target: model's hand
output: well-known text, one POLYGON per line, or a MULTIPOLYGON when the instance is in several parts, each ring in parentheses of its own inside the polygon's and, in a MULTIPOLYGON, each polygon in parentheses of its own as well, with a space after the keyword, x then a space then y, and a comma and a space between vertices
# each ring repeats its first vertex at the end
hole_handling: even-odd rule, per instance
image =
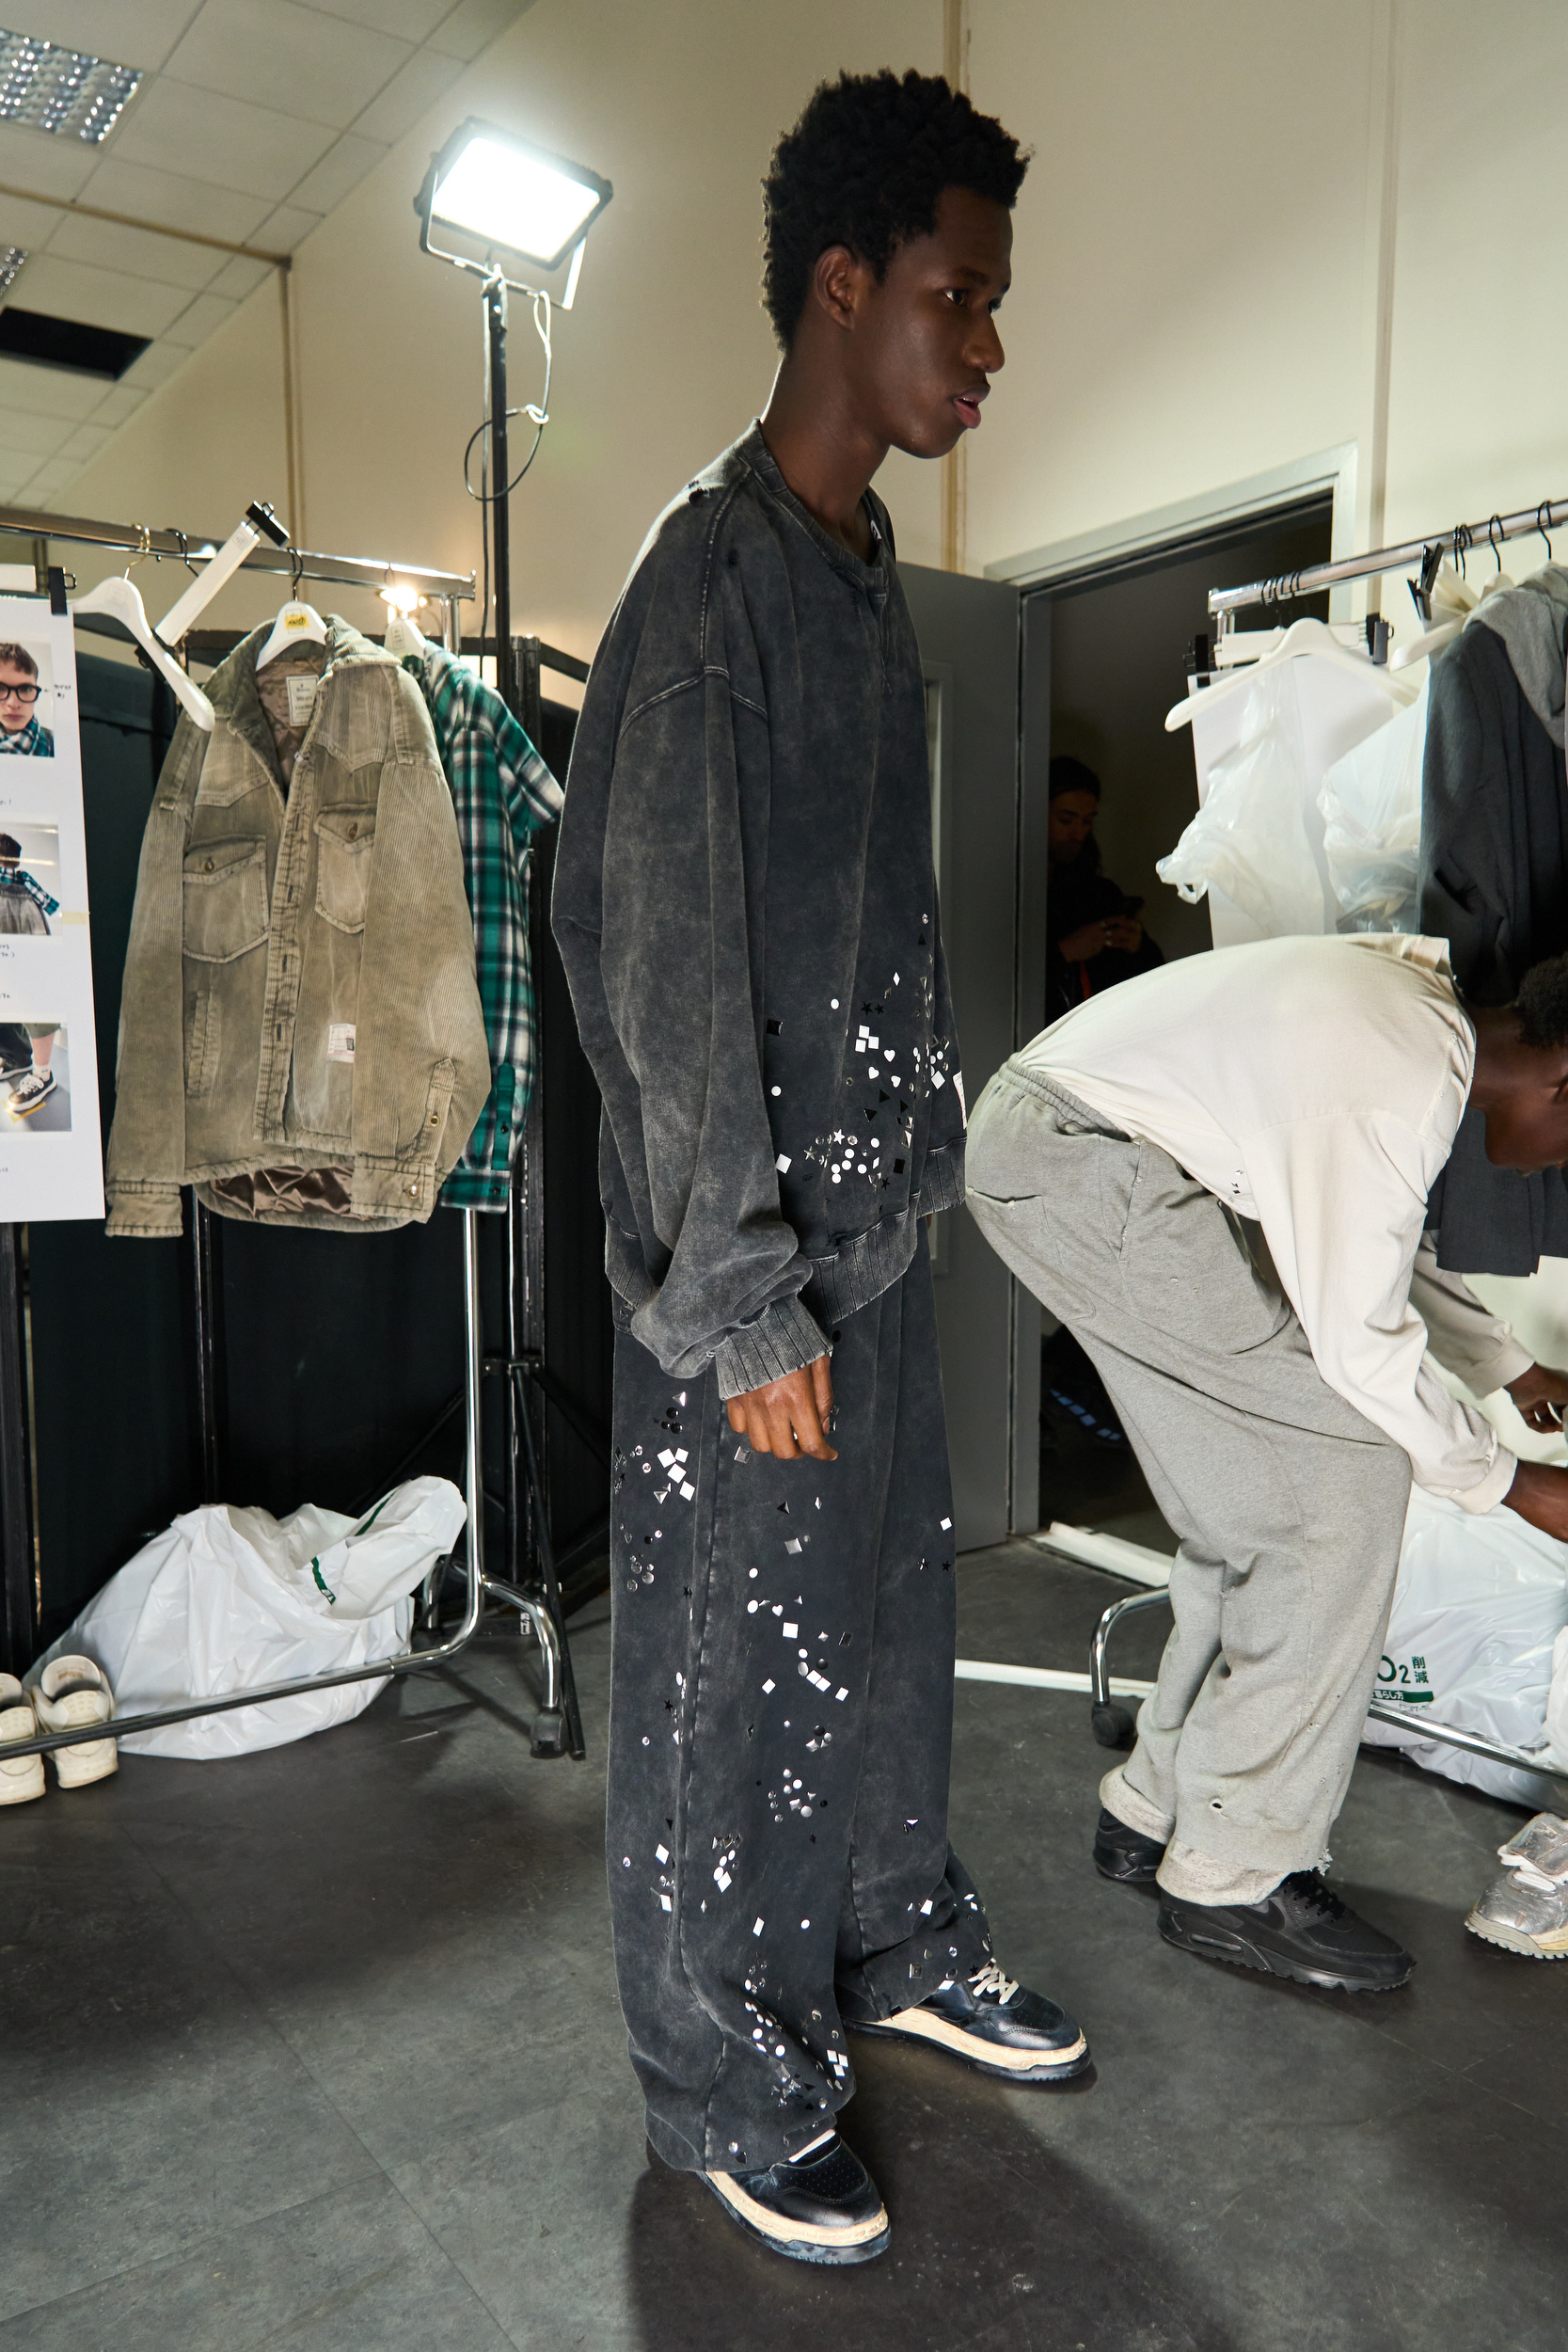
POLYGON ((1548 1434, 1560 1431, 1563 1423, 1563 1407, 1568 1405, 1568 1375, 1536 1363, 1508 1386, 1508 1391, 1526 1422, 1534 1431, 1548 1434))
POLYGON ((1129 953, 1136 953, 1142 943, 1143 931, 1141 921, 1134 917, 1111 917, 1105 926, 1106 944, 1113 948, 1129 953))
POLYGON ((796 1460, 802 1454, 817 1460, 836 1460, 836 1451, 829 1444, 827 1432, 832 1403, 830 1358, 825 1353, 806 1367, 727 1401, 730 1428, 746 1438, 755 1452, 796 1460))
POLYGON ((1058 942, 1058 952, 1069 963, 1085 962, 1093 960, 1110 944, 1109 935, 1111 926, 1109 921, 1096 921, 1082 926, 1058 942))
POLYGON ((1559 1541, 1568 1543, 1568 1469, 1520 1460, 1503 1503, 1534 1526, 1559 1541))

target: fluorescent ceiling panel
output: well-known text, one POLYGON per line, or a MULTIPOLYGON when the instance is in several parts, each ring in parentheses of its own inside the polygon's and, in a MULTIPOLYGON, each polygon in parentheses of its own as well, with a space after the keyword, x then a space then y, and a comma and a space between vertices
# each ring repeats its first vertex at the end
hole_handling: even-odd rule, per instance
POLYGON ((103 141, 142 78, 139 70, 71 50, 39 38, 0 28, 0 118, 48 133, 71 135, 94 144, 103 141))

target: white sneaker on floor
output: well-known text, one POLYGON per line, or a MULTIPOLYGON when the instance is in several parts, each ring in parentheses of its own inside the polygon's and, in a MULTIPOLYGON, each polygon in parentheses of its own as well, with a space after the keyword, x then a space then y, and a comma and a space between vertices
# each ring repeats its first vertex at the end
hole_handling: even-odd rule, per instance
POLYGON ((23 1756, 7 1756, 7 1745, 34 1738, 39 1732, 32 1693, 24 1689, 15 1677, 4 1673, 0 1677, 0 1805, 20 1804, 44 1795, 45 1786, 42 1755, 36 1753, 23 1756))
MULTIPOLYGON (((90 1724, 108 1723, 115 1713, 114 1697, 106 1677, 93 1661, 82 1656, 65 1656, 53 1661, 43 1671, 34 1694, 40 1728, 47 1732, 72 1730, 90 1724)), ((113 1738, 51 1750, 61 1788, 76 1788, 103 1779, 118 1772, 118 1744, 113 1738)))

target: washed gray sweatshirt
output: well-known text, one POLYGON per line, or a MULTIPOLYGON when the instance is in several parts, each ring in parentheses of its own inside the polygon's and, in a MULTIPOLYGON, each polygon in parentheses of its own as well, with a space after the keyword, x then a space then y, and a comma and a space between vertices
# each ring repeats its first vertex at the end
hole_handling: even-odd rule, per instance
POLYGON ((553 921, 584 1045, 604 1098, 600 1163, 609 1278, 635 1335, 675 1377, 715 1367, 726 1398, 782 1375, 825 1351, 836 1323, 898 1280, 915 1251, 920 1216, 961 1200, 964 1107, 935 894, 923 673, 883 507, 870 493, 874 561, 863 564, 824 532, 786 486, 755 424, 670 506, 650 533, 594 660, 576 739, 556 864, 553 921))

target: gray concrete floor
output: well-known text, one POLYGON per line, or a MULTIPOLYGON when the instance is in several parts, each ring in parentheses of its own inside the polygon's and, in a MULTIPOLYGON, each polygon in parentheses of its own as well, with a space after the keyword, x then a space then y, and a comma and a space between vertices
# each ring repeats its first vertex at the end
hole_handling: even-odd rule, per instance
MULTIPOLYGON (((1092 2034, 1098 2072, 1071 2093, 1006 2090, 925 2051, 861 2042, 847 2133, 874 2167, 895 2223, 889 2257, 847 2274, 796 2269, 749 2245, 694 2182, 649 2165, 610 1966, 600 1821, 608 1629, 595 1609, 575 1643, 593 1753, 587 1765, 529 1759, 530 1694, 515 1642, 489 1636, 454 1671, 403 1685, 355 1724, 294 1747, 211 1766, 126 1758, 118 1780, 0 1814, 1 2352, 480 2352, 508 2346, 612 2352, 798 2352, 808 2332, 862 2352, 1558 2352, 1568 2282, 1561 2222, 1567 1974, 1482 1947, 1460 1926, 1516 1815, 1386 1755, 1362 1759, 1337 1839, 1338 1874, 1353 1898, 1420 1955, 1411 1989, 1377 1999, 1323 1996, 1198 1963, 1161 1945, 1148 1898, 1099 1883, 1087 1862, 1102 1756, 1077 1699, 996 1686, 958 1685, 952 1834, 987 1893, 1004 1963, 1076 2010, 1092 2034)), ((1115 1582, 1016 1544, 962 1563, 962 1650, 992 1659, 1077 1664, 1115 1582)), ((1159 1621, 1133 1621, 1119 1662, 1148 1672, 1162 1636, 1159 1621)))

